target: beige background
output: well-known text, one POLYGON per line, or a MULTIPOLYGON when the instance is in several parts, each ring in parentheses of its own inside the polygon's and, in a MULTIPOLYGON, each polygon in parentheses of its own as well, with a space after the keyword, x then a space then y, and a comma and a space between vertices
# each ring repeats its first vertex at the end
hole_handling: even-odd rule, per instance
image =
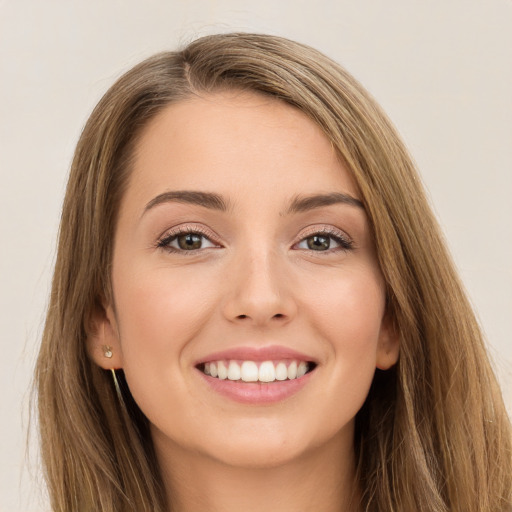
POLYGON ((25 462, 25 431, 28 420, 28 391, 49 288, 60 209, 68 167, 79 132, 96 101, 119 74, 144 57, 211 32, 235 30, 270 32, 313 45, 346 66, 378 99, 398 127, 417 162, 464 281, 488 337, 508 406, 512 412, 512 91, 512 3, 508 0, 387 0, 315 0, 227 0, 221 1, 135 0, 42 1, 0 0, 0 280, 0 400, 0 511, 11 512, 50 510, 40 489, 36 452, 25 462))

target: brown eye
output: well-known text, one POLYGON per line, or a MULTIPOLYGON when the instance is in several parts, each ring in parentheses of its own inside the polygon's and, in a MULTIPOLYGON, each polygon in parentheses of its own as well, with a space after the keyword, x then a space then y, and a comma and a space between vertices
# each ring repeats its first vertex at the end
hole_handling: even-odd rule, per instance
POLYGON ((181 252, 179 251, 189 252, 196 251, 208 248, 218 247, 218 245, 214 243, 206 236, 200 233, 191 231, 184 231, 179 233, 175 233, 167 236, 158 243, 158 247, 163 248, 171 252, 181 252))
POLYGON ((186 233, 188 234, 178 235, 176 238, 179 248, 183 250, 191 250, 200 249, 202 246, 202 242, 203 236, 193 233, 186 233))
POLYGON ((323 235, 315 235, 307 238, 306 240, 308 248, 315 251, 325 251, 331 248, 331 237, 323 235))
POLYGON ((293 248, 305 250, 330 253, 340 251, 347 251, 353 249, 353 242, 340 232, 336 231, 336 233, 326 232, 319 231, 319 232, 311 234, 300 241, 293 248))

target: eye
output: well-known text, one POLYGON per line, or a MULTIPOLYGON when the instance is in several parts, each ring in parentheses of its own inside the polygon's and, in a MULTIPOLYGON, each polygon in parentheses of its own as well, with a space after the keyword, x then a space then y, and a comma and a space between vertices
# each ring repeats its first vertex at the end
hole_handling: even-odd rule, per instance
POLYGON ((330 249, 333 241, 330 236, 322 235, 313 235, 300 242, 298 246, 300 248, 305 248, 316 251, 325 251, 330 249))
POLYGON ((319 233, 314 233, 300 241, 296 246, 297 249, 309 250, 319 252, 323 252, 341 250, 349 250, 353 248, 353 242, 339 233, 333 234, 332 233, 318 232, 319 233))
POLYGON ((158 242, 158 247, 164 248, 171 251, 181 252, 182 251, 194 251, 207 248, 216 247, 219 246, 214 243, 205 235, 199 232, 191 231, 182 231, 184 232, 171 233, 158 242))

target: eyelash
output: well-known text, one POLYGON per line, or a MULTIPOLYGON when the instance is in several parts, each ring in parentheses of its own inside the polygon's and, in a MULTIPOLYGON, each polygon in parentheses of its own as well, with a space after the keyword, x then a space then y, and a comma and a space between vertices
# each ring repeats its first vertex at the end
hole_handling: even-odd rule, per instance
POLYGON ((212 234, 208 231, 204 230, 197 226, 183 226, 175 230, 167 233, 157 242, 156 247, 160 248, 172 253, 191 255, 198 252, 197 251, 204 248, 190 250, 180 249, 170 246, 171 243, 179 237, 183 235, 195 235, 208 240, 211 244, 220 245, 215 242, 214 243, 212 234))
MULTIPOLYGON (((164 237, 158 240, 156 247, 167 251, 173 253, 192 255, 198 251, 206 249, 211 247, 187 250, 171 247, 170 244, 180 236, 185 235, 195 235, 205 239, 211 243, 219 246, 219 244, 211 239, 215 238, 208 232, 196 226, 192 227, 184 226, 164 235, 164 237)), ((354 249, 354 242, 338 230, 325 228, 321 228, 313 230, 302 237, 298 242, 294 243, 292 247, 295 247, 301 243, 315 236, 324 237, 334 241, 339 246, 334 248, 330 248, 324 251, 315 251, 311 249, 302 248, 296 250, 304 250, 309 252, 330 253, 342 251, 346 252, 354 249)))
POLYGON ((313 229, 310 232, 305 234, 301 238, 294 246, 306 241, 315 236, 326 237, 338 244, 338 247, 328 249, 324 251, 315 251, 311 249, 297 249, 300 250, 305 250, 309 252, 313 252, 329 254, 331 253, 340 251, 347 252, 354 249, 354 242, 346 235, 339 230, 334 228, 321 228, 313 229))

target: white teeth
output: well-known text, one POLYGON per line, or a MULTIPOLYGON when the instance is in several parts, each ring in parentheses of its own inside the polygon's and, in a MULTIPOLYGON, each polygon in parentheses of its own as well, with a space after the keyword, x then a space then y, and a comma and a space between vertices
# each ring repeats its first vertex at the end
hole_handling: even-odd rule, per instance
MULTIPOLYGON (((217 364, 218 379, 224 380, 226 379, 228 375, 228 371, 226 367, 222 361, 218 361, 217 364)), ((211 364, 210 367, 211 369, 211 364)))
POLYGON ((299 378, 303 376, 307 371, 307 364, 303 361, 301 361, 298 366, 297 371, 297 378, 299 378))
POLYGON ((233 381, 240 380, 241 376, 240 366, 234 361, 231 361, 229 364, 227 376, 228 379, 233 381))
POLYGON ((296 361, 292 361, 287 370, 287 373, 288 379, 293 379, 297 378, 297 365, 296 361))
POLYGON ((258 381, 259 377, 259 371, 256 363, 252 361, 244 361, 241 366, 241 379, 246 382, 254 382, 258 381))
POLYGON ((261 363, 259 370, 259 380, 262 382, 273 382, 275 379, 275 368, 272 362, 270 361, 266 361, 261 363))
POLYGON ((285 380, 288 378, 287 369, 286 365, 282 362, 280 362, 276 367, 275 372, 275 376, 276 380, 281 381, 285 380))
POLYGON ((276 381, 292 380, 304 376, 307 372, 309 368, 309 364, 304 361, 297 362, 296 360, 275 362, 271 361, 265 361, 258 363, 254 361, 244 361, 240 364, 234 360, 227 361, 219 360, 204 363, 203 371, 205 374, 223 380, 227 379, 233 381, 254 382, 258 382, 270 383, 276 381))

